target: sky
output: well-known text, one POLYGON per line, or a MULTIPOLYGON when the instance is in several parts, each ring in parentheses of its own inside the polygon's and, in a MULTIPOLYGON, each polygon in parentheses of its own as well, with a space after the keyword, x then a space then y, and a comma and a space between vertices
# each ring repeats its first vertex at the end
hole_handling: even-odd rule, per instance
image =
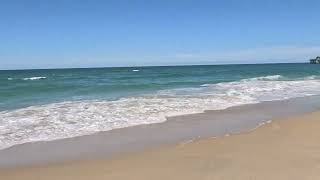
POLYGON ((0 0, 0 69, 58 68, 81 67, 176 65, 210 64, 251 63, 284 62, 304 62, 314 56, 320 55, 320 0, 156 0, 60 0, 0 0))

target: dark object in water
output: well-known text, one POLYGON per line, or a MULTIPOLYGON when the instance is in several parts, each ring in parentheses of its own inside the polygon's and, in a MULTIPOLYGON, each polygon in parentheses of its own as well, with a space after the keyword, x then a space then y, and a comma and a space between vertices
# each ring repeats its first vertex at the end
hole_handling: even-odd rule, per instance
POLYGON ((310 64, 320 64, 320 56, 318 56, 314 59, 310 59, 310 64))

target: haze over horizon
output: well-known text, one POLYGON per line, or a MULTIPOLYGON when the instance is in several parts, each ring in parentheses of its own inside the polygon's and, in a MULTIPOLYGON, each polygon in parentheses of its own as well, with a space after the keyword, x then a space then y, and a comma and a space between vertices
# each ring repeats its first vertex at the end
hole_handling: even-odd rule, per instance
POLYGON ((19 0, 3 0, 0 7, 0 42, 0 69, 24 69, 98 67, 133 66, 184 65, 201 64, 278 63, 305 62, 310 58, 320 55, 320 38, 319 34, 320 2, 315 0, 303 0, 261 1, 247 0, 239 1, 233 0, 219 1, 169 0, 157 1, 109 1, 95 0, 91 1, 81 0, 77 1, 73 0, 67 1, 60 0, 50 1, 31 0, 27 1, 19 0))

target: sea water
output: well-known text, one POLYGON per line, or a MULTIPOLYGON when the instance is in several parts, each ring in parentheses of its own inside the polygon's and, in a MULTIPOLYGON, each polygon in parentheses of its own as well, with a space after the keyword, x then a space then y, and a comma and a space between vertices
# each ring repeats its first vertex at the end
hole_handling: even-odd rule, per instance
POLYGON ((18 144, 37 141, 46 141, 91 134, 93 133, 143 124, 158 123, 166 121, 166 117, 202 112, 206 110, 218 110, 240 105, 315 95, 320 95, 320 66, 307 64, 263 64, 259 65, 229 65, 195 66, 145 67, 97 68, 76 69, 16 70, 0 71, 0 150, 18 144))

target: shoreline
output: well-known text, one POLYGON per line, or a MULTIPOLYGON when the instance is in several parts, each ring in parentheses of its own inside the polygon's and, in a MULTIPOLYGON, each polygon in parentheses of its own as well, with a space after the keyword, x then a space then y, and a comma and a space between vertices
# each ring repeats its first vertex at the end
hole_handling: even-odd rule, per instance
POLYGON ((173 117, 169 117, 167 121, 163 123, 142 125, 102 132, 90 135, 76 137, 52 141, 28 143, 14 146, 0 151, 0 169, 14 168, 19 167, 37 166, 82 160, 91 160, 103 158, 106 159, 112 159, 117 158, 129 153, 135 153, 147 150, 159 148, 165 146, 188 142, 194 139, 201 139, 224 136, 228 134, 241 134, 255 129, 273 119, 278 119, 295 116, 314 111, 320 109, 320 96, 310 96, 308 97, 297 98, 286 100, 262 102, 263 103, 245 105, 232 107, 224 110, 212 111, 206 111, 202 113, 173 117))
POLYGON ((190 142, 162 146, 157 148, 134 153, 128 153, 116 158, 108 159, 82 160, 30 167, 26 167, 0 170, 0 176, 6 179, 23 179, 27 180, 36 179, 79 179, 152 179, 158 180, 163 179, 236 179, 242 180, 251 179, 318 179, 320 176, 320 146, 318 143, 320 136, 320 110, 310 113, 278 119, 274 119, 272 122, 252 131, 218 138, 203 138, 190 142))

